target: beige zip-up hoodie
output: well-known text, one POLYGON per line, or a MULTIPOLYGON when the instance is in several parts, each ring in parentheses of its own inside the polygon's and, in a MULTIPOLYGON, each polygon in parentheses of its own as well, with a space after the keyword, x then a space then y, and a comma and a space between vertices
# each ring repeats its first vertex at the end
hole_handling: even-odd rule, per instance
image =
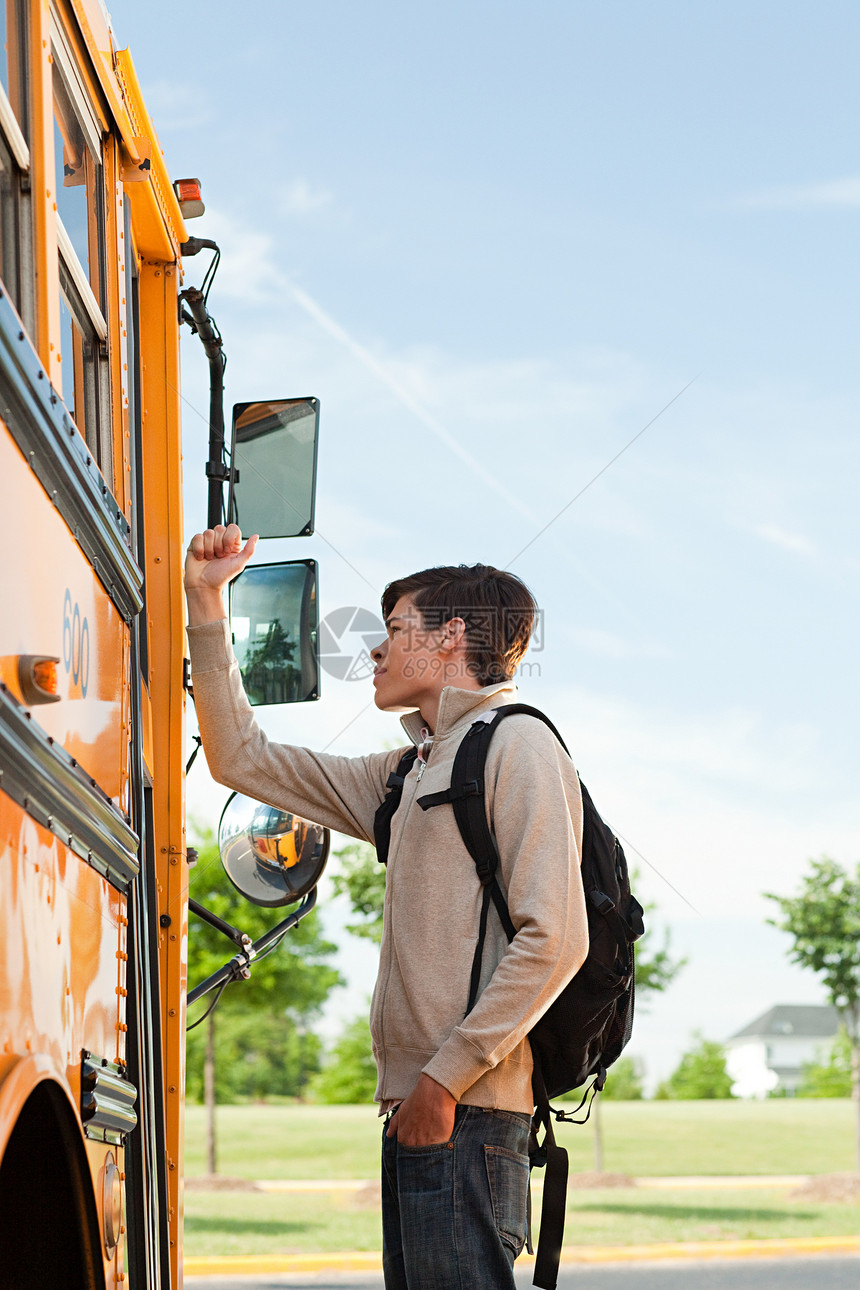
MULTIPOLYGON (((500 878, 517 933, 510 945, 492 909, 484 951, 480 997, 465 1018, 482 894, 472 859, 462 841, 450 805, 422 810, 415 799, 448 788, 456 749, 472 723, 516 697, 513 683, 505 683, 474 691, 444 688, 432 748, 419 784, 417 762, 405 780, 402 801, 392 823, 379 971, 371 1009, 371 1032, 379 1076, 376 1099, 386 1104, 407 1098, 423 1070, 467 1105, 529 1113, 533 1110, 528 1032, 580 967, 587 953, 587 925, 580 872, 582 808, 578 779, 569 758, 543 723, 519 713, 502 723, 490 744, 485 775, 486 805, 500 854, 500 878)), ((372 844, 374 815, 403 749, 350 758, 270 742, 259 728, 244 694, 226 620, 189 629, 195 702, 204 747, 212 776, 227 786, 372 844)), ((402 720, 411 741, 418 741, 421 718, 414 712, 402 720)))

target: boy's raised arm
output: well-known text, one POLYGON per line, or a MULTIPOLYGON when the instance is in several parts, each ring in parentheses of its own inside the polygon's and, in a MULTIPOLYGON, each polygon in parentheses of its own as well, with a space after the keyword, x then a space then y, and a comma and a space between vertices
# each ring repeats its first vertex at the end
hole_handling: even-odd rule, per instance
POLYGON ((253 534, 243 545, 241 532, 236 524, 220 525, 194 535, 188 547, 185 565, 185 588, 188 607, 188 624, 192 627, 227 618, 222 590, 245 568, 256 548, 258 536, 253 534))

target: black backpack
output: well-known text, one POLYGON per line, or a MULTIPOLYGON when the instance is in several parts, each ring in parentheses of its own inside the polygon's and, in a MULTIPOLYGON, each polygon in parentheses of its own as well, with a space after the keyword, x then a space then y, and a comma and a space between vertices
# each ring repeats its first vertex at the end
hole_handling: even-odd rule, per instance
MULTIPOLYGON (((590 1092, 592 1097, 604 1088, 608 1067, 617 1059, 631 1036, 634 1000, 634 943, 644 932, 642 907, 630 892, 628 865, 619 841, 599 815, 582 781, 583 851, 581 867, 589 930, 589 953, 581 968, 528 1034, 534 1062, 533 1089, 535 1105, 530 1160, 533 1167, 546 1167, 541 1231, 533 1284, 554 1290, 563 1235, 568 1167, 567 1151, 555 1143, 551 1115, 558 1120, 572 1120, 590 1092), (593 1075, 593 1083, 573 1113, 552 1108, 549 1101, 584 1085, 593 1075), (545 1139, 537 1142, 542 1127, 545 1139)), ((464 842, 473 859, 484 891, 466 1015, 476 1003, 490 902, 494 904, 509 941, 516 934, 497 875, 498 856, 486 814, 483 777, 489 743, 501 719, 523 713, 543 721, 568 752, 560 733, 543 713, 524 704, 512 704, 497 708, 493 720, 476 720, 462 740, 454 760, 451 786, 445 791, 416 798, 423 811, 450 803, 464 842)), ((403 783, 418 753, 414 748, 407 751, 387 782, 388 793, 376 813, 374 832, 379 861, 387 864, 391 822, 402 796, 403 783)))

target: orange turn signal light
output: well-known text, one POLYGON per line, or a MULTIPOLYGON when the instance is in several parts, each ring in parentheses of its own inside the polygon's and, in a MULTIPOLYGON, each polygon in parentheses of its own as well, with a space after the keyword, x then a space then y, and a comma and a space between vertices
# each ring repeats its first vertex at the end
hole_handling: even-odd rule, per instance
POLYGON ((20 655, 18 659, 18 678, 21 691, 24 702, 31 705, 55 702, 60 700, 58 667, 60 659, 54 656, 30 655, 20 655))
POLYGON ((176 180, 175 188, 179 202, 187 201, 202 200, 201 193, 201 185, 199 180, 195 179, 176 180))
POLYGON ((200 179, 187 178, 175 181, 173 187, 184 219, 199 217, 204 214, 205 208, 202 198, 200 179))

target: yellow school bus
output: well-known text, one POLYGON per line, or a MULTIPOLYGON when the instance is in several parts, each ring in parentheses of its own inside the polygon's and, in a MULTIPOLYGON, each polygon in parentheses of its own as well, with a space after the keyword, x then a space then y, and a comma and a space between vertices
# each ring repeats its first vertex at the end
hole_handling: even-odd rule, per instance
MULTIPOLYGON (((220 400, 221 344, 199 289, 181 288, 182 258, 214 244, 188 237, 183 217, 203 211, 193 183, 171 184, 128 50, 117 50, 101 0, 4 0, 0 57, 0 500, 4 533, 0 589, 0 1283, 13 1287, 178 1290, 181 1285, 183 1118, 188 903, 183 760, 186 692, 182 574, 179 326, 190 320, 203 341, 211 368, 210 524, 226 513, 221 487, 230 482, 229 513, 239 515, 239 469, 264 489, 258 498, 244 485, 251 512, 270 507, 269 532, 287 535, 312 532, 317 400, 270 400, 238 407, 228 472, 220 400)), ((248 570, 239 597, 241 642, 263 701, 303 701, 318 695, 314 642, 315 576, 311 561, 294 568, 248 570)), ((225 866, 238 887, 249 864, 248 895, 268 907, 305 901, 258 946, 268 948, 314 904, 313 883, 328 850, 324 830, 237 802, 225 816, 225 866)), ((239 953, 191 998, 247 974, 256 948, 224 925, 239 953)))
POLYGON ((0 1095, 0 1280, 8 1286, 178 1286, 181 1280, 182 1130, 187 865, 183 805, 183 652, 178 287, 185 225, 128 52, 116 49, 100 0, 5 0, 0 103, 0 490, 5 531, 0 579, 0 1095))

